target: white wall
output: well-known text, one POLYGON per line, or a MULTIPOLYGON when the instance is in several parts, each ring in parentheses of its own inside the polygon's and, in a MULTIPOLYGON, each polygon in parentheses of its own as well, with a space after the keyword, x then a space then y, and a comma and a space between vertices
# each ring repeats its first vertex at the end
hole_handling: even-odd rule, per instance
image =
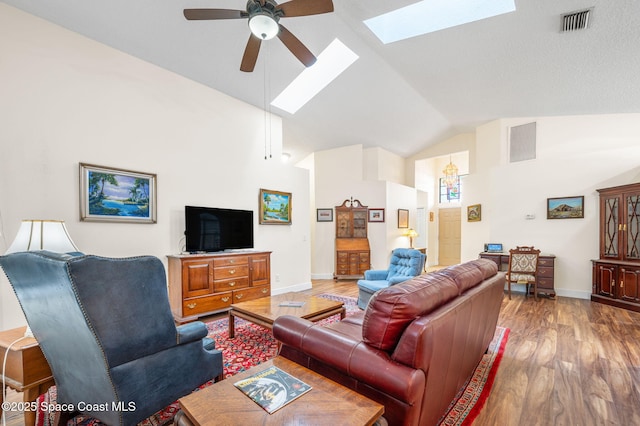
MULTIPOLYGON (((558 295, 582 298, 589 298, 591 291, 591 259, 598 258, 598 199, 596 189, 640 181, 640 114, 516 118, 497 120, 478 127, 475 134, 474 149, 470 149, 469 175, 464 179, 462 234, 462 262, 476 258, 486 242, 503 243, 506 248, 522 245, 534 245, 545 253, 556 254, 555 287, 558 295), (537 159, 510 164, 507 159, 508 128, 533 121, 537 122, 537 159), (585 219, 546 220, 547 197, 585 196, 585 219), (466 207, 471 204, 482 204, 482 218, 481 222, 466 222, 466 207), (527 214, 536 215, 534 220, 525 220, 527 214)), ((448 140, 431 149, 425 150, 411 159, 415 161, 442 155, 448 140)), ((451 152, 458 152, 462 148, 455 138, 450 145, 451 152)))
MULTIPOLYGON (((397 227, 397 208, 410 209, 410 219, 414 221, 418 198, 417 190, 386 179, 400 180, 404 172, 404 160, 392 153, 379 149, 363 149, 362 145, 353 145, 334 149, 316 152, 314 156, 313 174, 315 178, 315 202, 317 208, 333 208, 340 205, 347 199, 357 199, 370 208, 385 208, 385 223, 368 223, 368 236, 371 252, 371 263, 373 268, 382 269, 387 268, 392 248, 409 246, 407 237, 402 237, 401 232, 397 227)), ((315 224, 313 247, 312 274, 313 278, 331 278, 335 269, 335 217, 333 222, 320 222, 315 224)))
MULTIPOLYGON (((483 220, 488 220, 490 240, 504 243, 506 247, 529 244, 556 255, 555 286, 560 295, 588 298, 591 292, 591 259, 598 259, 599 211, 596 189, 640 181, 640 114, 622 115, 603 115, 507 119, 488 124, 486 129, 478 133, 478 145, 483 144, 501 152, 494 160, 494 166, 477 179, 483 180, 487 210, 483 199, 483 220), (508 127, 537 121, 537 159, 509 164, 506 160, 508 127), (546 215, 547 197, 585 196, 584 219, 547 220, 546 215), (536 215, 534 220, 524 219, 527 214, 536 215)), ((466 233, 473 224, 467 224, 462 231, 466 233)))
MULTIPOLYGON (((257 210, 259 188, 292 192, 293 226, 258 225, 255 215, 255 249, 272 251, 272 287, 274 293, 310 287, 310 204, 308 171, 281 164, 281 121, 277 116, 272 119, 273 160, 264 160, 264 112, 211 89, 0 3, 0 115, 2 122, 0 129, 0 252, 4 252, 15 236, 22 219, 64 219, 71 235, 81 251, 105 256, 154 255, 166 262, 166 255, 179 252, 183 244, 184 205, 197 205, 257 210), (79 222, 79 162, 157 174, 158 224, 145 224, 79 222)), ((6 279, 3 275, 0 284, 0 330, 23 325, 24 320, 6 279)))

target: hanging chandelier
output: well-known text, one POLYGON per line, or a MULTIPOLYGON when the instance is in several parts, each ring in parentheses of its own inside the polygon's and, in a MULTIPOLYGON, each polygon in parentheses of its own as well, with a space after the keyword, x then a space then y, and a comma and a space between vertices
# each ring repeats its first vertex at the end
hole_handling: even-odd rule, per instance
POLYGON ((451 155, 450 157, 450 161, 443 171, 444 175, 444 182, 449 189, 456 185, 458 181, 458 167, 453 164, 451 160, 451 155))

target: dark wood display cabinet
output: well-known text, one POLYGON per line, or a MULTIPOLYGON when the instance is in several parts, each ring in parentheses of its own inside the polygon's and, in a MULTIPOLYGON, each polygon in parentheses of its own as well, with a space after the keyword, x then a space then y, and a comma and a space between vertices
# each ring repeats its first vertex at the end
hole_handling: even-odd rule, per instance
MULTIPOLYGON (((555 284, 554 276, 555 274, 555 255, 541 253, 538 258, 538 271, 536 276, 538 283, 537 285, 538 293, 544 293, 551 297, 555 297, 556 293, 554 288, 555 284)), ((478 257, 493 260, 498 265, 498 269, 502 271, 507 271, 509 263, 509 253, 504 252, 500 253, 495 253, 481 252, 478 257)), ((529 294, 533 294, 533 286, 530 286, 529 294)))
POLYGON ((602 189, 598 190, 600 198, 599 259, 593 260, 592 295, 590 300, 640 312, 640 183, 626 185, 602 189))
POLYGON ((364 271, 370 269, 370 248, 367 236, 368 214, 368 207, 363 205, 359 200, 345 200, 342 205, 335 207, 336 217, 335 265, 334 279, 355 279, 364 277, 364 271))
POLYGON ((270 252, 248 252, 230 253, 226 252, 201 255, 168 255, 169 298, 174 318, 178 323, 193 321, 200 317, 230 309, 230 304, 270 296, 270 252))

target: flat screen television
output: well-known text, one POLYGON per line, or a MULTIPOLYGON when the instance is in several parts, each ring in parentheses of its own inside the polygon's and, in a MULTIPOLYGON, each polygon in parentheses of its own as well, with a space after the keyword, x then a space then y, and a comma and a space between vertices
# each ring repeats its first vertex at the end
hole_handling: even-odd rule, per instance
POLYGON ((185 221, 186 251, 191 253, 220 251, 232 249, 245 249, 254 247, 253 232, 253 211, 191 206, 185 206, 185 221))

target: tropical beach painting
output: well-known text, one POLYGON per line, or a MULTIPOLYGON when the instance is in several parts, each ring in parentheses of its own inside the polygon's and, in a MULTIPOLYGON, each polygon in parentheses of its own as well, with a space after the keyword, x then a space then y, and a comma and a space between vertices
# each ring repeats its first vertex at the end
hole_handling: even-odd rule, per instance
POLYGON ((108 221, 142 223, 156 223, 156 175, 113 168, 92 165, 80 163, 80 190, 81 221, 108 221))
POLYGON ((291 224, 291 208, 292 194, 287 192, 273 191, 272 190, 260 189, 260 194, 259 205, 260 210, 259 224, 291 224))

